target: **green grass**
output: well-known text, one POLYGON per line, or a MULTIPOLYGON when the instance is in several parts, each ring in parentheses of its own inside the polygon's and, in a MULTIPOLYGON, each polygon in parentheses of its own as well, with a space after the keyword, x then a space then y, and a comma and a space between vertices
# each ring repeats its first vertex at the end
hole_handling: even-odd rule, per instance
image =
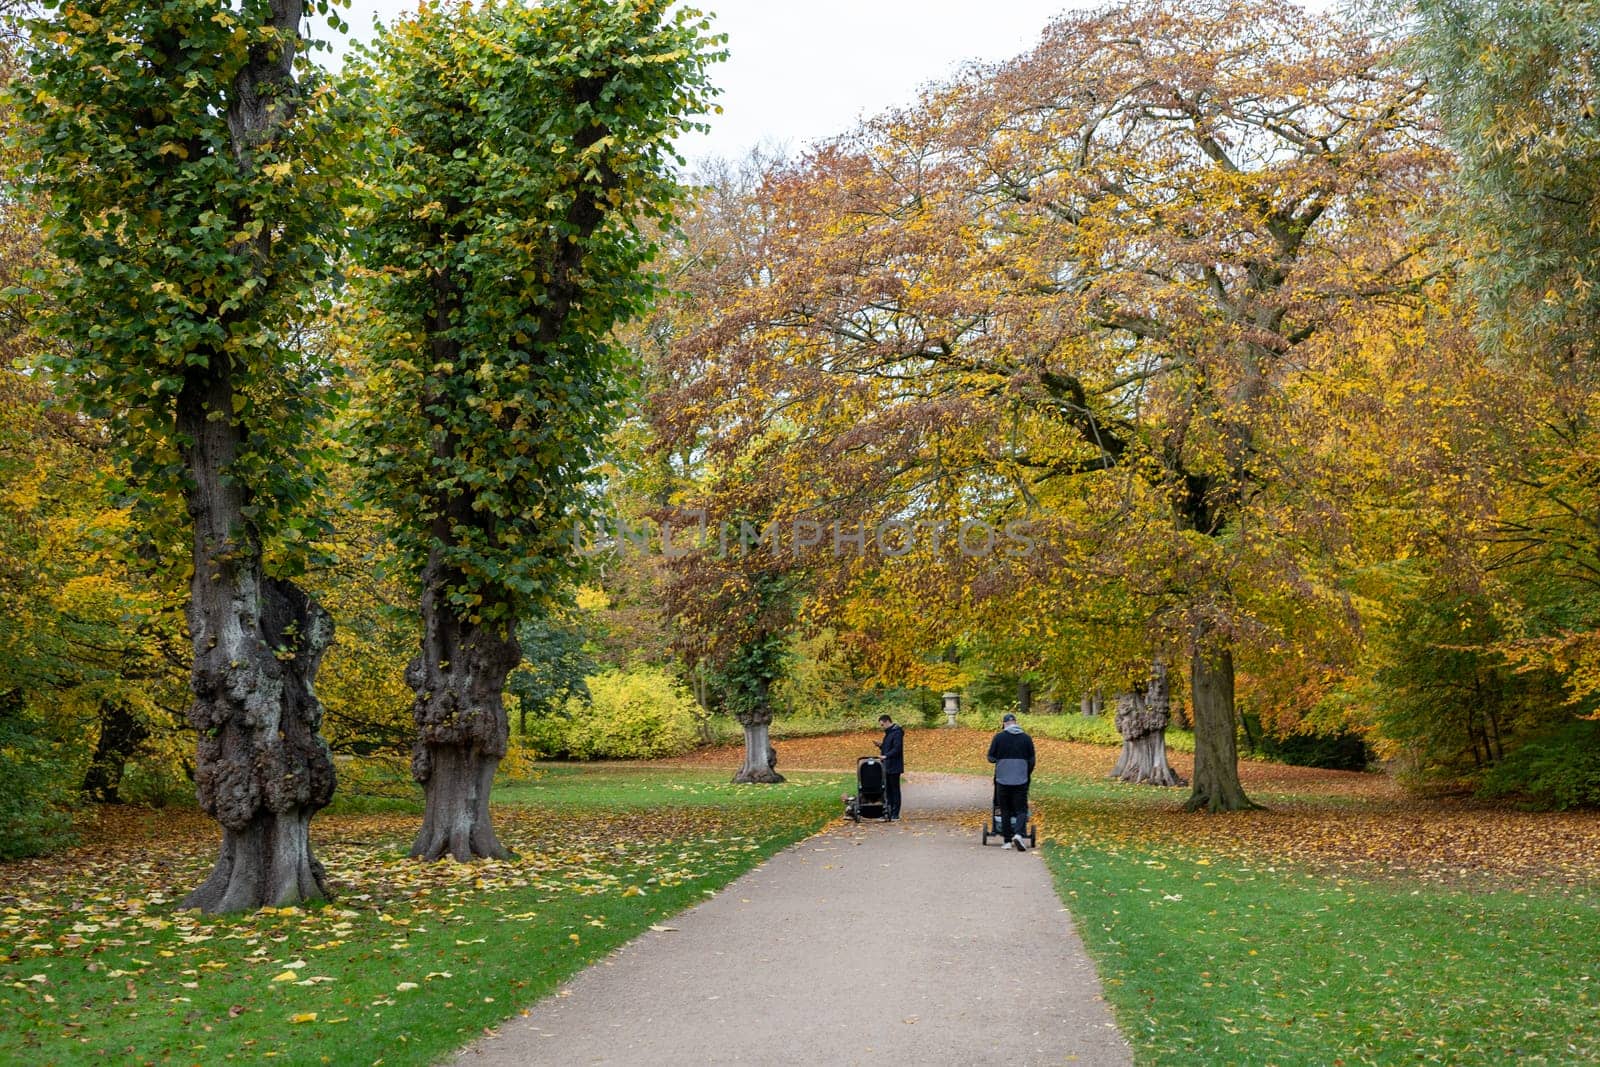
MULTIPOLYGON (((1031 736, 1108 746, 1121 746, 1123 741, 1115 726, 1115 715, 1109 710, 1097 716, 1086 716, 1071 711, 1059 714, 1025 714, 1017 716, 1019 723, 1031 736)), ((1173 726, 1166 731, 1167 746, 1172 750, 1190 753, 1194 751, 1193 732, 1173 726)), ((958 725, 984 730, 998 729, 998 714, 969 713, 958 715, 958 725)))
POLYGON ((842 773, 796 772, 785 775, 786 782, 778 786, 731 785, 726 771, 589 764, 543 764, 529 778, 497 784, 493 798, 498 802, 538 806, 566 806, 615 810, 733 805, 760 810, 798 805, 837 805, 841 790, 853 787, 853 778, 842 773))
MULTIPOLYGON (((876 714, 863 717, 836 716, 832 717, 799 717, 777 716, 771 724, 771 736, 774 741, 877 729, 876 714)), ((709 726, 713 745, 743 744, 743 729, 737 720, 727 715, 717 715, 711 718, 709 726)))
POLYGON ((699 772, 561 769, 500 789, 497 823, 503 839, 522 854, 517 860, 474 865, 414 863, 403 855, 415 820, 391 815, 329 820, 317 848, 340 892, 331 905, 212 919, 175 909, 182 890, 198 882, 209 860, 209 842, 188 847, 167 869, 109 859, 0 889, 0 1062, 40 1065, 117 1060, 182 1063, 431 1064, 549 992, 581 968, 818 828, 834 813, 840 778, 819 775, 791 787, 736 789, 699 772))
POLYGON ((1299 1065, 1433 1063, 1489 1065, 1596 1062, 1600 1057, 1600 909, 1594 896, 1500 890, 1468 892, 1407 881, 1354 879, 1296 868, 1208 858, 1183 847, 1151 845, 1113 849, 1081 841, 1046 846, 1044 855, 1097 965, 1119 1023, 1145 1064, 1299 1065))

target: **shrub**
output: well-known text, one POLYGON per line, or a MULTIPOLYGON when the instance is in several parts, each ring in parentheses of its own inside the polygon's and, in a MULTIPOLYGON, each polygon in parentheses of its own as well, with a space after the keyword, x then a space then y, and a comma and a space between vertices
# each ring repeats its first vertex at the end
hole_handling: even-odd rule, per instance
MULTIPOLYGON (((1119 746, 1124 742, 1116 727, 1114 713, 1109 709, 1101 715, 1085 716, 1073 711, 1058 714, 1034 713, 1019 715, 1018 719, 1024 730, 1034 737, 1108 746, 1119 746)), ((963 711, 958 717, 958 725, 983 730, 993 731, 1000 728, 999 712, 963 711)), ((1165 734, 1168 748, 1175 751, 1193 753, 1193 733, 1170 724, 1165 734)))
POLYGON ((1241 751, 1250 755, 1285 764, 1335 770, 1365 771, 1372 762, 1372 753, 1365 739, 1354 731, 1344 730, 1328 733, 1305 732, 1276 736, 1263 730, 1259 716, 1249 713, 1241 713, 1240 720, 1242 730, 1241 751))
POLYGON ((1527 741, 1484 775, 1476 792, 1483 797, 1519 797, 1539 809, 1558 810, 1579 807, 1600 807, 1600 721, 1580 720, 1547 734, 1527 741))
POLYGON ((127 763, 119 789, 119 799, 125 803, 159 809, 171 806, 192 806, 196 803, 194 782, 168 761, 157 757, 141 757, 127 763))
POLYGON ((569 698, 558 715, 546 716, 530 725, 528 740, 546 753, 580 759, 615 758, 648 759, 679 754, 693 747, 698 737, 696 701, 674 676, 661 668, 643 666, 625 670, 608 670, 586 679, 591 699, 569 698))
POLYGON ((66 808, 73 796, 72 769, 56 747, 30 727, 35 725, 17 716, 0 715, 0 861, 42 854, 73 843, 72 818, 66 808))

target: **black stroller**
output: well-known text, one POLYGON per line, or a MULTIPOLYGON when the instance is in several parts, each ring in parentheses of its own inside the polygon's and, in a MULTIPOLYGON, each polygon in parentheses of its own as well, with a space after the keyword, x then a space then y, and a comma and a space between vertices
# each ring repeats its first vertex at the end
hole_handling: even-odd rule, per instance
MULTIPOLYGON (((997 786, 992 799, 991 814, 987 824, 982 832, 982 844, 986 846, 991 837, 1003 843, 1006 839, 1002 836, 1001 812, 998 800, 998 791, 997 786)), ((1030 847, 1036 847, 1037 843, 1036 828, 1031 817, 1031 810, 1025 808, 1022 814, 1024 829, 1022 836, 1027 839, 1030 847)))
POLYGON ((859 823, 863 817, 871 819, 882 819, 886 809, 886 779, 881 758, 876 756, 863 756, 858 759, 856 775, 857 794, 844 797, 845 817, 859 823))

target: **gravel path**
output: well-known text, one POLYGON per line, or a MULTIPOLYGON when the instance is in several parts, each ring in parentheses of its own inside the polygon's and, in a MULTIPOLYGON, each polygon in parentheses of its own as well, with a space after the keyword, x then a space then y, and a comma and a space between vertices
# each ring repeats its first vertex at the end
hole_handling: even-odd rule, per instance
POLYGON ((1129 1064, 1131 1056, 1100 995, 1100 984, 1039 857, 979 845, 978 825, 991 797, 988 779, 919 773, 905 778, 903 820, 895 824, 837 825, 786 850, 697 906, 582 972, 565 988, 461 1054, 456 1063, 472 1067, 544 1064, 873 1064, 884 1063, 1129 1064))

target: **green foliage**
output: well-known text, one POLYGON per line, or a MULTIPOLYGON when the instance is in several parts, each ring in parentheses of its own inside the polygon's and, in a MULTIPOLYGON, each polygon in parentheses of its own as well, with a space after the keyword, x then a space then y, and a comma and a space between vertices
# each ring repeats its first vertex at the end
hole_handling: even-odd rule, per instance
POLYGON ((9 710, 0 707, 0 828, 0 861, 41 854, 72 843, 72 819, 64 804, 75 792, 74 768, 62 745, 52 743, 41 723, 14 707, 9 710))
POLYGON ((1543 602, 1563 604, 1566 625, 1506 650, 1511 659, 1563 673, 1570 693, 1581 700, 1600 696, 1600 524, 1600 485, 1593 476, 1600 443, 1600 294, 1594 283, 1600 266, 1600 120, 1600 4, 1593 0, 1418 0, 1417 32, 1409 56, 1429 79, 1443 132, 1455 150, 1457 198, 1444 215, 1463 258, 1469 290, 1461 310, 1483 336, 1485 363, 1503 369, 1510 387, 1497 407, 1501 445, 1494 534, 1488 541, 1501 557, 1495 566, 1535 571, 1532 584, 1560 587, 1543 602))
POLYGON ((344 136, 336 98, 310 67, 276 102, 283 120, 264 143, 239 144, 229 122, 239 79, 254 51, 305 47, 270 28, 268 0, 249 0, 237 11, 202 0, 83 4, 53 0, 51 17, 34 22, 30 79, 15 83, 29 149, 26 179, 49 203, 45 237, 61 268, 37 277, 45 332, 57 342, 57 370, 118 443, 129 468, 125 490, 143 495, 157 545, 174 543, 187 476, 175 417, 181 395, 208 379, 228 380, 241 447, 226 474, 246 488, 246 525, 259 537, 279 536, 292 566, 317 526, 303 508, 318 484, 310 428, 327 406, 329 366, 314 354, 305 331, 319 304, 311 294, 332 277, 333 257, 343 234, 344 136))
MULTIPOLYGON (((1123 740, 1116 728, 1113 714, 1109 711, 1101 715, 1086 716, 1070 710, 1062 714, 1046 714, 1036 713, 1018 716, 1019 724, 1032 736, 1106 746, 1121 746, 1123 740)), ((958 725, 975 729, 994 731, 1000 728, 999 716, 1005 709, 998 711, 963 711, 958 717, 958 725)), ((1195 750, 1193 732, 1169 725, 1166 735, 1168 749, 1191 753, 1195 750)))
POLYGON ((699 13, 654 0, 560 0, 535 6, 495 1, 479 8, 428 6, 383 34, 368 72, 369 143, 375 155, 360 247, 371 310, 362 330, 373 365, 363 429, 368 490, 393 516, 392 534, 414 574, 434 558, 454 611, 487 622, 509 622, 555 602, 582 562, 572 541, 573 525, 597 507, 590 485, 594 463, 623 400, 631 358, 610 332, 645 307, 657 288, 647 268, 655 253, 654 233, 670 225, 678 188, 670 173, 671 143, 707 105, 706 69, 715 42, 699 13))
POLYGON ((790 569, 773 554, 756 548, 741 548, 725 552, 709 544, 672 561, 667 591, 667 607, 677 626, 676 646, 692 669, 704 671, 717 708, 742 722, 771 723, 774 708, 774 692, 795 656, 792 644, 804 573, 790 569))
POLYGON ((1377 733, 1388 753, 1400 758, 1403 771, 1420 779, 1451 779, 1477 773, 1500 759, 1517 738, 1571 717, 1559 678, 1546 670, 1514 671, 1496 648, 1507 636, 1492 601, 1468 579, 1430 578, 1411 589, 1395 591, 1391 615, 1374 633, 1370 651, 1377 668, 1363 694, 1373 708, 1377 733))
POLYGON ((734 647, 726 659, 711 672, 712 683, 722 692, 724 709, 736 718, 770 715, 772 707, 772 688, 783 676, 792 655, 787 633, 773 632, 753 636, 734 647))
POLYGON ((1263 730, 1259 718, 1252 713, 1242 713, 1240 718, 1243 735, 1241 750, 1261 758, 1292 765, 1341 770, 1362 771, 1368 769, 1372 756, 1366 741, 1361 735, 1349 730, 1340 730, 1329 733, 1297 732, 1281 735, 1263 730))
POLYGON ((129 762, 119 787, 119 796, 122 802, 157 809, 173 806, 192 806, 195 801, 195 784, 172 761, 156 758, 142 758, 129 762))
POLYGON ((642 667, 629 670, 608 670, 586 680, 591 699, 568 698, 561 715, 534 721, 529 738, 544 753, 578 759, 648 759, 680 754, 692 748, 698 738, 699 705, 675 677, 660 668, 642 667))
POLYGON ((1600 245, 1593 215, 1600 184, 1600 5, 1593 0, 1419 0, 1415 8, 1420 17, 1411 56, 1429 77, 1437 114, 1457 155, 1461 199, 1457 210, 1474 250, 1469 277, 1489 314, 1485 321, 1505 338, 1538 340, 1562 351, 1572 345, 1592 356, 1598 352, 1593 324, 1600 312, 1600 294, 1591 283, 1600 245))
POLYGON ((565 708, 570 700, 587 701, 592 697, 584 679, 598 670, 598 666, 586 649, 582 633, 574 627, 546 618, 539 618, 519 624, 517 635, 523 654, 523 664, 508 677, 506 689, 518 700, 524 733, 528 716, 542 717, 565 708))
POLYGON ((1528 740, 1482 777, 1477 793, 1484 797, 1512 797, 1524 799, 1534 807, 1546 810, 1600 807, 1600 721, 1584 720, 1570 723, 1556 731, 1528 740))

